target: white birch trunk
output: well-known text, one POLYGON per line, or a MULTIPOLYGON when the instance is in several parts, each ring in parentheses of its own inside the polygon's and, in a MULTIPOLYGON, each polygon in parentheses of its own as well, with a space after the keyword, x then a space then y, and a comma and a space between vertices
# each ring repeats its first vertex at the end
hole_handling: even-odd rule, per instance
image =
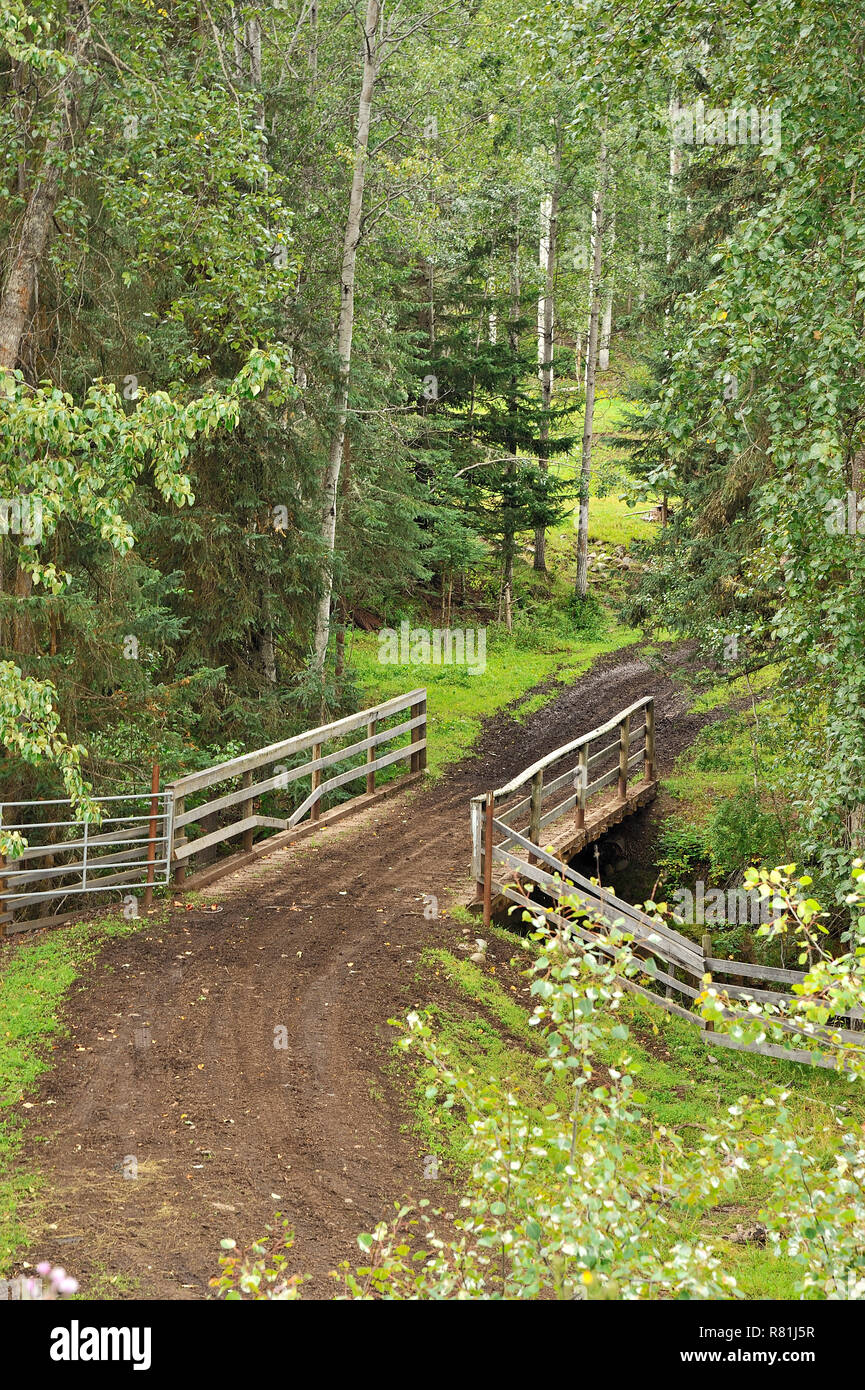
POLYGON ((593 201, 593 256, 590 283, 590 309, 588 339, 586 358, 586 395, 580 481, 580 501, 576 590, 579 597, 584 600, 587 596, 589 487, 591 476, 593 423, 601 282, 603 266, 603 249, 604 209, 607 169, 606 128, 602 134, 599 158, 598 184, 593 201))
MULTIPOLYGON (((559 192, 562 147, 561 132, 557 125, 552 191, 542 200, 540 223, 539 265, 544 278, 543 292, 538 301, 538 364, 542 406, 544 415, 540 430, 539 469, 544 474, 548 469, 549 413, 551 407, 553 384, 554 328, 554 305, 558 232, 559 192)), ((537 527, 535 531, 533 564, 535 571, 544 572, 546 568, 545 555, 545 527, 537 527)))
POLYGON ((607 265, 611 268, 605 278, 605 287, 604 306, 600 334, 600 342, 598 368, 602 371, 606 371, 609 367, 609 352, 611 337, 614 288, 614 277, 611 265, 611 260, 615 243, 615 208, 613 208, 609 218, 609 238, 607 250, 607 265))
POLYGON ((9 269, 0 300, 0 369, 14 369, 20 356, 23 341, 28 329, 37 288, 39 268, 47 246, 60 189, 61 156, 71 145, 76 116, 76 100, 81 84, 81 65, 90 40, 90 22, 89 5, 80 1, 70 7, 66 53, 69 64, 58 88, 55 120, 45 145, 43 161, 32 188, 18 229, 9 249, 9 269))
POLYGON ((359 103, 351 191, 344 233, 337 337, 339 374, 336 397, 336 423, 332 434, 323 488, 324 496, 321 537, 325 554, 325 571, 316 616, 312 671, 323 676, 330 634, 330 612, 333 583, 333 560, 335 548, 337 498, 347 422, 354 320, 354 295, 357 249, 360 235, 373 94, 379 71, 380 43, 377 32, 381 10, 381 0, 367 0, 364 30, 362 86, 359 103))

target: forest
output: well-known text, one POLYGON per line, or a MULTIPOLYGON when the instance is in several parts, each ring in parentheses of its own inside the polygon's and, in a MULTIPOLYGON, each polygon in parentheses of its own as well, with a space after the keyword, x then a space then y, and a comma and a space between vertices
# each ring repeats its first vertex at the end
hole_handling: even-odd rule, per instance
MULTIPOLYGON (((865 1297, 865 1049, 865 216, 864 14, 832 0, 330 0, 0 0, 0 891, 0 1077, 0 1274, 21 1278, 34 1251, 59 1298, 295 1298, 338 1266, 342 1298, 848 1299, 865 1297), (170 1031, 188 993, 206 1013, 224 982, 193 954, 207 950, 229 991, 262 957, 286 1007, 260 1014, 269 1068, 279 1026, 312 1068, 304 1115, 336 1090, 341 1117, 303 1131, 310 1153, 391 1131, 396 1175, 332 1177, 340 1238, 293 1158, 300 1197, 251 1131, 243 1160, 268 1175, 248 1208, 231 1169, 202 1201, 218 1229, 172 1198, 175 1244, 160 1265, 114 1216, 89 1252, 51 1246, 51 1200, 90 1230, 62 1172, 79 1124, 56 1113, 46 1175, 22 1114, 76 1038, 65 1092, 137 1089, 139 1072, 89 1072, 90 1023, 65 992, 79 975, 98 1016, 143 1020, 177 1060, 199 1054, 170 1031), (469 801, 647 697, 645 777, 658 794, 608 839, 561 859, 702 945, 700 959, 743 964, 729 989, 702 966, 677 1011, 700 1011, 703 1042, 629 989, 647 970, 638 942, 613 930, 606 954, 527 913, 480 922, 470 896, 469 801), (71 926, 27 931, 28 836, 49 826, 49 887, 64 838, 105 828, 130 794, 149 801, 151 779, 186 832, 146 896, 51 897, 71 926), (334 725, 361 746, 369 798, 410 767, 419 786, 390 798, 377 845, 361 821, 356 855, 323 839, 319 873, 273 854, 270 880, 241 879, 236 900, 208 887, 226 852, 225 807, 244 790, 243 848, 302 813, 334 771, 330 810, 348 810, 351 747, 302 735, 334 725), (329 1000, 338 928, 370 983, 367 1006, 334 1002, 365 1078, 351 1083, 308 1042, 329 1000), (123 961, 157 972, 157 940, 179 983, 160 1035, 160 991, 119 994, 123 961), (414 1163, 446 1217, 417 1266, 407 1252, 434 1219, 412 1199, 414 1163), (527 1126, 518 1182, 499 1168, 509 1105, 527 1126), (185 908, 175 855, 196 826, 206 836, 185 908), (807 1053, 833 1048, 834 1070, 772 1057, 793 1031, 807 1053), (250 754, 286 744, 290 756, 256 787, 250 754), (247 779, 218 801, 202 790, 222 763, 247 779), (390 763, 382 707, 408 692, 390 763), (760 970, 793 985, 794 1001, 752 986, 760 970), (417 974, 384 964, 387 931, 417 974), (724 1032, 759 1056, 703 1047, 724 1032), (476 1205, 454 1235, 455 1189, 476 1205), (779 1086, 773 1129, 759 1106, 779 1086), (403 1042, 381 1036, 396 1012, 403 1042)), ((150 1169, 130 1136, 93 1124, 106 1184, 131 1152, 154 1230, 162 1166, 216 1163, 191 1094, 163 1077, 151 1106, 179 1134, 150 1169)), ((249 1019, 229 1063, 213 1054, 222 1024, 201 1032, 201 1067, 218 1070, 226 1108, 253 1090, 249 1019)), ((627 796, 633 728, 623 723, 619 802, 627 796)), ((686 978, 671 965, 665 999, 686 978)))

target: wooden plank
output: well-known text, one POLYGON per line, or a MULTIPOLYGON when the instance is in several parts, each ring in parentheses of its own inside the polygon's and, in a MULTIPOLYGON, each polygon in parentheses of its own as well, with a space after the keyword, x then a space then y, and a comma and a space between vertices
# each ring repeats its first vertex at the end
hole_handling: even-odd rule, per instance
POLYGON ((503 823, 508 825, 512 824, 513 820, 521 816, 530 806, 531 800, 530 796, 525 796, 511 808, 498 814, 497 819, 503 823))
POLYGON ((634 935, 636 942, 656 954, 664 956, 664 950, 674 963, 685 968, 698 979, 702 977, 702 959, 694 952, 689 952, 662 936, 650 919, 645 918, 649 931, 634 908, 607 893, 605 902, 601 901, 596 890, 581 888, 566 881, 562 888, 553 876, 536 865, 528 864, 495 846, 493 859, 534 882, 558 899, 563 895, 575 897, 592 911, 598 914, 609 924, 619 919, 625 920, 623 930, 634 935))
POLYGON ((587 760, 589 768, 595 763, 614 752, 618 753, 619 747, 618 737, 616 740, 597 752, 589 756, 587 760))
POLYGON ((694 1025, 701 1031, 705 1030, 706 1024, 704 1019, 670 1000, 656 994, 628 979, 623 979, 624 986, 630 991, 638 994, 664 1010, 686 1020, 694 1025))
POLYGON ((660 923, 639 909, 603 889, 563 863, 547 851, 538 848, 514 830, 499 825, 498 829, 504 829, 508 839, 534 854, 548 864, 555 873, 579 886, 583 891, 608 903, 615 910, 624 911, 668 940, 673 942, 704 965, 702 956, 695 942, 664 923, 660 923))
MULTIPOLYGON (((206 815, 228 808, 251 797, 257 797, 271 790, 286 788, 291 783, 315 772, 337 764, 351 757, 388 742, 393 738, 409 732, 423 722, 423 717, 418 720, 407 720, 398 725, 319 758, 310 760, 295 768, 286 770, 247 787, 241 787, 175 816, 175 828, 192 823, 206 815)), ((372 760, 368 758, 364 770, 369 777, 369 767, 372 760)))
MULTIPOLYGON (((772 1003, 789 1003, 803 997, 786 992, 764 990, 750 986, 738 986, 717 981, 716 985, 732 998, 748 998, 753 999, 757 1002, 772 1003)), ((855 1009, 835 1016, 848 1020, 865 1019, 865 1010, 855 1009)), ((859 1035, 865 1042, 865 1030, 859 1035)))
MULTIPOLYGON (((534 903, 516 890, 508 886, 503 889, 503 895, 517 905, 522 906, 532 914, 542 916, 559 926, 573 932, 585 942, 596 947, 606 954, 615 955, 615 949, 596 933, 587 930, 576 923, 541 905, 534 903)), ((627 977, 622 977, 623 986, 645 997, 668 1011, 684 1018, 699 1028, 705 1028, 705 1021, 699 1016, 667 999, 661 997, 627 977)), ((697 991, 688 989, 676 981, 676 986, 695 996, 697 991)), ((660 977, 660 971, 656 977, 660 977)))
MULTIPOLYGON (((692 998, 696 998, 702 991, 687 984, 673 976, 659 969, 654 972, 654 978, 687 995, 692 998)), ((651 943, 647 949, 652 950, 651 943)), ((642 942, 639 944, 643 945, 646 943, 642 942)))
POLYGON ((787 1060, 833 1070, 838 1070, 835 1059, 822 1054, 796 1049, 788 1049, 768 1043, 746 1043, 733 1039, 729 1035, 715 1032, 703 1035, 707 1046, 716 1046, 770 1057, 782 1060, 787 1060))
POLYGON ((411 709, 412 718, 418 726, 412 730, 411 741, 415 747, 410 764, 410 772, 417 772, 424 771, 427 765, 426 722, 426 692, 424 692, 424 698, 412 704, 411 709))
POLYGON ((705 961, 706 970, 710 972, 759 978, 787 983, 801 983, 806 976, 803 972, 736 961, 707 957, 705 961))
POLYGON ((626 714, 620 725, 620 745, 618 779, 618 801, 623 804, 627 798, 627 780, 629 753, 630 727, 630 718, 626 714))
POLYGON ((190 840, 175 850, 175 860, 183 860, 211 846, 258 827, 275 828, 281 830, 287 829, 289 824, 286 819, 253 815, 220 828, 196 839, 190 840))
POLYGON ((541 805, 543 797, 543 771, 539 771, 532 780, 529 838, 535 845, 539 844, 541 825, 541 805))
POLYGON ((578 829, 583 829, 585 825, 585 814, 587 798, 588 774, 588 745, 584 745, 580 750, 577 768, 577 780, 575 822, 578 829))
POLYGON ((369 769, 369 765, 374 761, 373 748, 377 733, 377 720, 373 719, 367 723, 367 741, 366 761, 367 765, 366 788, 366 794, 372 794, 375 789, 375 771, 369 769))
POLYGON ((570 752, 618 727, 623 719, 646 707, 653 701, 653 697, 647 696, 636 702, 615 716, 605 724, 555 750, 526 769, 509 783, 494 792, 495 801, 503 799, 519 790, 538 771, 546 768, 570 752))
POLYGON ((619 774, 616 766, 605 774, 588 784, 586 791, 586 799, 590 798, 597 791, 617 780, 619 774))
POLYGON ((593 945, 606 954, 614 955, 614 948, 602 936, 583 927, 576 921, 564 917, 552 909, 537 903, 522 894, 511 884, 501 885, 501 895, 514 904, 522 907, 535 917, 542 916, 548 921, 576 935, 587 944, 593 945))
MULTIPOLYGON (((779 1027, 782 1031, 832 1045, 832 1034, 844 1041, 852 1043, 860 1050, 865 1049, 865 1033, 857 1032, 840 1027, 834 1027, 827 1025, 814 1024, 812 1032, 783 1015, 767 1015, 765 1022, 767 1029, 770 1025, 779 1027)), ((755 1016, 750 1014, 741 1014, 737 1011, 724 1009, 723 1016, 729 1019, 749 1019, 755 1016)))
POLYGON ((482 848, 484 805, 484 797, 473 797, 470 806, 470 811, 472 846, 472 871, 476 884, 480 884, 482 875, 482 848))
POLYGON ((341 736, 365 725, 374 717, 380 721, 407 708, 417 701, 426 697, 426 689, 417 689, 371 708, 236 758, 178 779, 169 785, 176 795, 187 796, 205 787, 313 747, 317 743, 341 736))
MULTIPOLYGON (((253 777, 252 771, 246 771, 242 776, 242 789, 247 792, 247 799, 241 804, 241 817, 249 820, 254 814, 254 798, 251 792, 253 777)), ((244 834, 242 849, 245 853, 252 851, 254 828, 250 826, 244 834)))
POLYGON ((409 744, 377 759, 373 764, 366 764, 351 769, 322 783, 320 787, 314 789, 287 820, 288 827, 296 825, 311 806, 327 791, 367 776, 370 767, 377 771, 398 761, 413 758, 420 746, 427 747, 425 738, 421 743, 409 744))
MULTIPOLYGON (((323 794, 321 790, 322 780, 320 767, 316 766, 311 779, 311 788, 313 795, 311 803, 310 819, 314 821, 320 819, 321 809, 321 801, 323 794)), ((322 757, 322 743, 313 745, 313 763, 320 764, 322 757)), ((369 775, 365 769, 365 777, 369 775)))

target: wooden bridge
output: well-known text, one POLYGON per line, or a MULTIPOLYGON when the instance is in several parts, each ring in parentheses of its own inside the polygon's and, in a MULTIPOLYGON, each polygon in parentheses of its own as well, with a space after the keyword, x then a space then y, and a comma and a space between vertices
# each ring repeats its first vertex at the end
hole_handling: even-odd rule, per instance
POLYGON ((488 925, 491 910, 494 866, 498 836, 544 847, 558 861, 566 861, 618 823, 654 799, 658 786, 654 765, 654 697, 645 697, 622 711, 601 726, 551 752, 500 788, 472 798, 471 813, 473 874, 488 925))
MULTIPOLYGON (((492 833, 501 837, 482 861, 487 875, 484 895, 485 923, 489 925, 491 901, 498 897, 571 942, 578 940, 612 956, 615 950, 603 927, 614 927, 628 938, 635 957, 647 966, 640 981, 622 976, 623 988, 688 1022, 707 1046, 738 1050, 827 1069, 847 1068, 849 1060, 839 1052, 841 1044, 860 1061, 865 1053, 865 1010, 854 1008, 823 1025, 805 1024, 779 1014, 772 1020, 783 1036, 780 1042, 744 1042, 714 1028, 695 1009, 696 1000, 711 979, 730 1004, 751 1000, 790 1007, 797 999, 790 989, 806 979, 801 971, 714 957, 710 934, 704 933, 700 942, 676 929, 670 922, 635 907, 576 872, 533 841, 493 816, 492 833)), ((738 1016, 733 1008, 725 1007, 722 1015, 729 1020, 738 1016)))

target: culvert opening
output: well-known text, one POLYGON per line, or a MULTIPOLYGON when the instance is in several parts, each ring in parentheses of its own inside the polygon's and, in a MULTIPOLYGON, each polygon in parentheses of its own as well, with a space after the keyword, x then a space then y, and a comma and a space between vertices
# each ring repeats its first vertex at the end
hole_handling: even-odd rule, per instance
MULTIPOLYGON (((651 898, 659 875, 656 857, 657 840, 662 817, 657 814, 657 803, 653 803, 609 830, 567 861, 568 866, 586 878, 599 880, 601 886, 632 905, 642 904, 651 898)), ((530 928, 523 918, 525 909, 500 897, 493 900, 492 920, 519 935, 525 935, 530 928)), ((540 906, 553 906, 552 900, 539 885, 524 882, 524 895, 540 906)))

